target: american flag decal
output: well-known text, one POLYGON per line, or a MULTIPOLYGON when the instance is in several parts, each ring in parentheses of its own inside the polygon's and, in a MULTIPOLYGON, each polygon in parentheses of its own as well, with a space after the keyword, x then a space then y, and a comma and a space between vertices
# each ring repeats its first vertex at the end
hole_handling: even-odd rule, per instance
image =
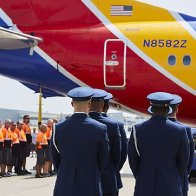
POLYGON ((110 9, 110 15, 113 16, 131 16, 133 12, 133 8, 132 6, 118 5, 112 5, 110 9))

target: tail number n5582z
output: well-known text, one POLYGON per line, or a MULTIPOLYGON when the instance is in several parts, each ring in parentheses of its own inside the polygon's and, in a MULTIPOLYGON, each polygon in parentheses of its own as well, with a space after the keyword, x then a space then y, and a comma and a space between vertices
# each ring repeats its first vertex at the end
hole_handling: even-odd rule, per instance
POLYGON ((143 43, 143 47, 160 47, 160 48, 164 47, 171 48, 169 47, 176 48, 186 48, 187 46, 187 40, 168 40, 160 39, 156 40, 158 39, 147 40, 145 39, 143 43))

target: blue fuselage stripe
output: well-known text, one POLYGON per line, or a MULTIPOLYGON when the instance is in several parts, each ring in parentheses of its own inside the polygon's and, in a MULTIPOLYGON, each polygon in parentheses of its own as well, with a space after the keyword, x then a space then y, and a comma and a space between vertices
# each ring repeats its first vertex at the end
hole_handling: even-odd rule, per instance
POLYGON ((2 19, 1 17, 0 20, 0 26, 6 28, 10 27, 2 20, 2 19))
POLYGON ((194 17, 183 14, 180 13, 180 16, 191 26, 194 30, 195 32, 196 30, 196 18, 194 17))
MULTIPOLYGON (((30 84, 40 85, 43 87, 50 89, 54 91, 59 94, 65 95, 69 90, 75 87, 78 87, 78 84, 77 84, 67 77, 60 73, 57 69, 53 67, 44 59, 38 54, 34 52, 33 56, 29 55, 29 50, 31 49, 20 49, 16 50, 0 50, 0 60, 1 58, 0 67, 0 74, 17 80, 21 82, 32 83, 30 84)), ((55 93, 54 96, 56 95, 55 93)))

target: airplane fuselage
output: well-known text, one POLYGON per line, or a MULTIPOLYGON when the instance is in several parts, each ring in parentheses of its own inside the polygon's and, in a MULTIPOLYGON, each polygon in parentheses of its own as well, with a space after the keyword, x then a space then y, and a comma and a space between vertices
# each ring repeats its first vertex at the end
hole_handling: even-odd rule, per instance
MULTIPOLYGON (((185 16, 176 13, 172 13, 152 6, 145 5, 145 12, 143 12, 142 4, 131 0, 132 12, 128 15, 114 16, 115 12, 111 12, 120 1, 108 1, 101 4, 100 1, 80 1, 76 0, 73 2, 61 1, 56 6, 53 0, 47 1, 24 1, 23 5, 19 0, 14 3, 10 1, 5 6, 1 0, 0 3, 1 7, 22 32, 40 37, 44 40, 39 46, 39 50, 35 50, 36 55, 41 55, 40 50, 44 52, 41 57, 50 64, 52 64, 53 71, 46 71, 45 81, 42 77, 45 73, 40 66, 44 67, 44 62, 36 60, 32 61, 29 56, 26 63, 21 64, 26 52, 22 56, 17 58, 16 63, 21 66, 11 66, 11 62, 4 66, 0 66, 0 72, 4 75, 11 77, 20 81, 42 86, 64 96, 70 88, 82 85, 105 89, 114 95, 114 99, 119 107, 144 113, 149 104, 145 97, 150 93, 157 91, 164 91, 177 94, 183 97, 183 104, 181 105, 179 114, 180 118, 186 122, 196 124, 196 59, 194 54, 196 50, 196 32, 193 27, 196 25, 196 21, 187 22, 182 20, 177 21, 177 18, 185 19, 185 16), (61 76, 54 77, 58 72, 64 75, 73 82, 66 82, 61 79, 61 76), (21 69, 32 72, 21 72, 21 69), (14 10, 12 7, 13 3, 15 6, 14 10), (48 55, 53 61, 49 60, 48 55), (54 74, 54 70, 58 71, 54 74)), ((0 56, 5 61, 12 55, 8 52, 3 52, 0 56)), ((121 5, 130 5, 125 1, 121 1, 121 5)))

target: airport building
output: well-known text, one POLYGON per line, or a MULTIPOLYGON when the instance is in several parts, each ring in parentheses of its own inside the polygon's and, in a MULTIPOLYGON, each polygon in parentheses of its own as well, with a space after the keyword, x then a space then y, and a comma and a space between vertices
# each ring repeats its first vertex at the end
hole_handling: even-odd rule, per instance
MULTIPOLYGON (((38 123, 38 114, 39 113, 30 111, 16 110, 0 108, 0 121, 4 122, 5 119, 10 119, 15 122, 22 120, 23 120, 23 116, 28 114, 31 117, 30 124, 32 127, 36 127, 37 129, 38 123)), ((119 121, 123 123, 124 123, 126 132, 127 132, 127 136, 129 136, 131 129, 132 125, 135 124, 139 123, 145 120, 146 120, 146 118, 140 117, 133 114, 132 116, 130 113, 127 117, 123 112, 109 112, 108 115, 111 118, 119 121)), ((42 115, 42 123, 46 123, 48 119, 52 118, 53 119, 57 119, 58 121, 59 122, 64 120, 72 115, 73 114, 62 114, 64 113, 59 114, 49 113, 47 112, 43 112, 42 115)))
MULTIPOLYGON (((38 123, 38 114, 39 113, 30 111, 16 110, 0 108, 0 119, 2 122, 6 119, 10 119, 15 122, 20 121, 18 120, 23 120, 23 116, 27 114, 31 117, 31 124, 32 126, 36 126, 38 123)), ((45 112, 46 113, 42 113, 42 122, 45 123, 49 118, 56 119, 59 121, 61 121, 72 115, 72 114, 67 115, 60 113, 62 114, 57 114, 45 112)), ((124 116, 122 112, 118 112, 114 113, 108 113, 108 116, 119 121, 124 123, 126 121, 124 116)))
MULTIPOLYGON (((29 115, 31 117, 31 121, 30 122, 31 126, 35 126, 35 128, 38 124, 38 114, 37 112, 27 111, 18 110, 6 109, 0 108, 0 119, 3 123, 5 119, 10 119, 15 122, 22 120, 23 120, 23 116, 25 115, 29 115)), ((60 116, 61 115, 49 113, 42 113, 42 123, 46 123, 49 118, 55 119, 59 120, 60 116)))

